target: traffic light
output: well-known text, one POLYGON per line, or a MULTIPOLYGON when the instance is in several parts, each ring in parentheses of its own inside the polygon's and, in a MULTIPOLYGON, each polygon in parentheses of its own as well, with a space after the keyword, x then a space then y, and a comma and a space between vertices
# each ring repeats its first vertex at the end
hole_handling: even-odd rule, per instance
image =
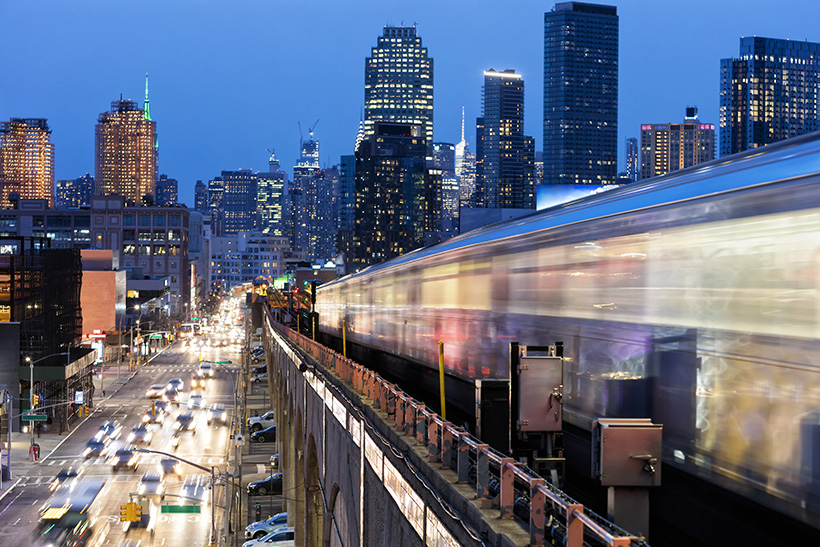
POLYGON ((142 516, 142 509, 143 509, 142 505, 140 505, 134 502, 132 502, 132 503, 134 510, 134 521, 140 521, 142 516))
POLYGON ((35 395, 37 394, 33 395, 33 406, 37 406, 39 403, 39 395, 35 395))
POLYGON ((128 504, 120 506, 120 521, 123 522, 129 521, 129 509, 130 501, 128 504))

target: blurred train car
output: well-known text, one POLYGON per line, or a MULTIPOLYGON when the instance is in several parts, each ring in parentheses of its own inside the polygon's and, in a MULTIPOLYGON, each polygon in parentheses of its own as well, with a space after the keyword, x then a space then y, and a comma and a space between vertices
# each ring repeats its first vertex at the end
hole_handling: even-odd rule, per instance
POLYGON ((465 379, 507 377, 509 342, 540 346, 562 341, 565 347, 565 424, 587 432, 598 417, 648 417, 663 425, 663 464, 723 487, 820 529, 820 225, 820 134, 812 134, 641 182, 480 229, 366 269, 320 287, 316 300, 323 333, 340 339, 343 319, 348 341, 438 369, 438 340, 444 340, 447 373, 465 379))

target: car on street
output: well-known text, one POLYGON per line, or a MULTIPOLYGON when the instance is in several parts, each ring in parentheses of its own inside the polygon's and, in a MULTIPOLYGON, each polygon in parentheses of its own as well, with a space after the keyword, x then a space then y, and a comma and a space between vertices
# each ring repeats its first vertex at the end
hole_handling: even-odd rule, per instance
POLYGON ((167 387, 176 389, 178 391, 182 391, 184 388, 184 382, 179 378, 174 378, 168 381, 167 387))
POLYGON ((161 499, 164 499, 164 476, 158 473, 149 471, 144 474, 139 483, 137 490, 138 495, 143 495, 148 496, 155 495, 159 495, 161 499))
POLYGON ((267 382, 268 374, 266 371, 265 373, 251 377, 251 382, 254 383, 263 383, 267 382))
POLYGON ((250 439, 251 442, 257 442, 261 443, 268 442, 276 442, 276 425, 273 425, 265 429, 252 433, 250 439))
POLYGON ((201 371, 197 369, 192 373, 190 385, 191 385, 191 389, 197 389, 202 388, 203 390, 206 386, 207 379, 205 375, 201 371))
POLYGON ((78 476, 81 472, 82 468, 75 466, 69 466, 65 467, 58 472, 51 484, 49 488, 52 492, 56 490, 61 484, 78 476))
POLYGON ((150 444, 153 434, 145 425, 141 424, 132 428, 132 429, 127 438, 127 442, 130 444, 150 444))
POLYGON ((91 457, 104 456, 106 453, 108 446, 108 438, 102 439, 95 436, 87 442, 86 447, 82 454, 86 459, 91 457))
POLYGON ((169 410, 168 409, 168 403, 161 399, 153 402, 154 407, 165 414, 168 414, 169 410))
POLYGON ((251 359, 253 363, 257 363, 265 361, 265 357, 264 353, 259 355, 251 355, 251 359))
POLYGON ((144 414, 142 419, 143 423, 148 424, 160 424, 164 421, 165 414, 162 410, 155 405, 153 405, 152 408, 147 409, 144 414))
POLYGON ((287 512, 281 512, 265 520, 257 521, 250 524, 245 528, 245 539, 260 539, 276 529, 287 525, 287 512))
POLYGON ((195 434, 196 430, 196 423, 194 415, 188 412, 178 414, 172 428, 178 431, 178 432, 191 431, 195 434))
POLYGON ((105 421, 99 428, 95 436, 97 438, 101 440, 115 440, 120 437, 122 430, 122 425, 116 421, 105 421))
POLYGON ((157 468, 160 475, 164 477, 168 475, 175 475, 179 477, 182 475, 182 466, 181 462, 172 458, 161 458, 157 465, 157 468))
POLYGON ((256 416, 248 418, 247 422, 247 426, 251 432, 253 432, 261 430, 275 424, 275 415, 274 411, 270 411, 261 416, 256 416))
POLYGON ((135 472, 139 464, 139 453, 135 452, 132 447, 124 447, 124 448, 117 449, 109 460, 109 462, 115 472, 121 468, 130 469, 135 472))
POLYGON ((187 404, 188 409, 203 409, 205 406, 205 401, 204 396, 200 393, 192 393, 189 397, 187 404))
POLYGON ((224 407, 220 404, 213 404, 208 408, 207 415, 207 424, 210 425, 215 422, 222 423, 227 423, 227 412, 224 407))
POLYGON ((249 483, 247 487, 247 493, 251 496, 257 495, 282 494, 283 477, 282 473, 277 473, 264 479, 263 479, 249 483))
POLYGON ((213 377, 214 373, 212 364, 207 362, 202 362, 199 366, 199 370, 204 376, 209 378, 213 377))
POLYGON ((165 386, 160 384, 154 384, 149 387, 146 391, 145 395, 149 398, 160 398, 165 390, 165 386))
POLYGON ((173 403, 179 403, 179 392, 175 387, 168 386, 165 391, 162 397, 164 402, 173 403))

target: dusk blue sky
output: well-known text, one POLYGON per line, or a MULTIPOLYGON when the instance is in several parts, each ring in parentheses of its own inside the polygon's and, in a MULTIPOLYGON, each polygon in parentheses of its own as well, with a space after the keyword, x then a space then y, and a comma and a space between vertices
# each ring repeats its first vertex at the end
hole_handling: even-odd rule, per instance
MULTIPOLYGON (((475 118, 480 115, 483 70, 515 69, 525 79, 525 128, 541 151, 543 86, 543 15, 555 2, 511 0, 379 0, 141 0, 135 3, 111 0, 1 0, 0 5, 3 51, 0 63, 0 121, 15 117, 48 118, 56 151, 55 179, 71 179, 94 171, 94 127, 98 116, 121 96, 142 102, 145 72, 149 73, 151 113, 159 128, 159 172, 180 181, 180 202, 192 205, 195 180, 207 181, 225 170, 244 168, 267 170, 268 148, 275 148, 284 169, 291 173, 299 148, 299 121, 304 134, 319 119, 316 130, 322 166, 338 163, 340 155, 351 153, 363 105, 364 61, 386 25, 414 25, 434 62, 434 140, 455 143, 460 140, 461 106, 466 108, 467 140, 475 149, 475 118)), ((624 169, 624 138, 639 135, 639 124, 679 122, 687 105, 697 105, 703 122, 718 124, 720 59, 739 55, 739 37, 753 35, 820 42, 820 4, 816 0, 772 1, 752 0, 624 0, 615 2, 620 20, 619 171, 624 169)))

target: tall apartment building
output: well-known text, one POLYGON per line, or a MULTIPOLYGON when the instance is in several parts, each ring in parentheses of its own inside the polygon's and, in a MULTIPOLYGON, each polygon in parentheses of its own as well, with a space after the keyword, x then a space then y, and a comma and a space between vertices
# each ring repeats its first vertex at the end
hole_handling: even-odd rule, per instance
POLYGON ((497 72, 492 69, 484 73, 483 100, 483 124, 480 165, 476 174, 476 188, 478 207, 531 209, 535 207, 534 166, 534 139, 524 135, 524 82, 520 75, 511 70, 497 72))
POLYGON ((159 176, 156 185, 155 205, 163 207, 177 206, 178 202, 178 181, 163 174, 159 176))
POLYGON ((754 36, 740 38, 740 54, 738 58, 722 59, 720 67, 720 156, 728 155, 818 130, 818 108, 820 76, 820 43, 795 41, 754 36))
POLYGON ((126 205, 139 205, 147 194, 155 195, 155 188, 158 172, 158 159, 156 122, 150 120, 147 110, 140 110, 136 102, 129 100, 119 100, 111 102, 111 110, 100 114, 95 132, 95 179, 97 195, 119 195, 126 199, 126 205))
POLYGON ((235 171, 222 171, 220 176, 209 182, 209 206, 212 212, 213 218, 212 230, 214 235, 221 236, 236 234, 241 231, 254 231, 258 224, 258 212, 257 208, 258 190, 258 182, 257 175, 251 170, 242 169, 235 171))
POLYGON ((365 62, 364 138, 368 138, 374 134, 376 121, 416 124, 421 126, 426 145, 430 149, 433 139, 433 59, 428 56, 428 52, 417 33, 416 27, 397 27, 385 26, 382 36, 378 38, 377 46, 371 49, 371 55, 365 62))
MULTIPOLYGON (((460 199, 459 185, 455 170, 456 160, 456 145, 449 143, 433 143, 432 166, 427 166, 441 171, 440 183, 434 187, 435 191, 435 200, 436 206, 432 214, 437 217, 435 222, 439 235, 435 237, 436 242, 456 235, 458 228, 459 206, 460 199)), ((428 173, 428 185, 432 182, 428 173)), ((432 241, 426 238, 426 243, 432 241)))
POLYGON ((618 78, 618 55, 619 21, 616 7, 578 2, 563 2, 555 5, 552 11, 545 13, 544 72, 544 125, 543 130, 544 184, 612 184, 616 182, 617 160, 618 78))
POLYGON ((258 182, 258 214, 260 222, 259 231, 268 236, 284 236, 285 230, 283 212, 283 201, 287 179, 287 174, 279 169, 279 162, 272 153, 269 163, 269 172, 261 172, 257 174, 258 182))
POLYGON ((684 122, 674 124, 645 124, 641 126, 641 160, 640 179, 646 179, 715 159, 715 135, 714 124, 700 123, 696 107, 687 107, 684 122))
POLYGON ((426 142, 421 125, 377 122, 374 127, 375 133, 357 149, 355 164, 355 200, 352 231, 348 234, 340 234, 340 242, 344 245, 340 250, 344 253, 346 271, 351 273, 370 265, 398 256, 423 245, 425 228, 429 225, 427 218, 425 171, 426 142))
POLYGON ((54 146, 50 139, 51 132, 46 119, 36 118, 12 118, 8 121, 0 122, 0 207, 10 207, 9 194, 16 193, 21 199, 47 199, 50 206, 54 207, 54 146))
POLYGON ((626 175, 629 182, 636 182, 639 178, 640 170, 639 151, 638 140, 633 137, 629 137, 626 140, 625 154, 626 152, 626 175))
POLYGON ((91 199, 93 197, 95 184, 94 177, 87 173, 84 176, 68 180, 58 180, 56 184, 55 209, 65 209, 86 207, 90 207, 91 199))

